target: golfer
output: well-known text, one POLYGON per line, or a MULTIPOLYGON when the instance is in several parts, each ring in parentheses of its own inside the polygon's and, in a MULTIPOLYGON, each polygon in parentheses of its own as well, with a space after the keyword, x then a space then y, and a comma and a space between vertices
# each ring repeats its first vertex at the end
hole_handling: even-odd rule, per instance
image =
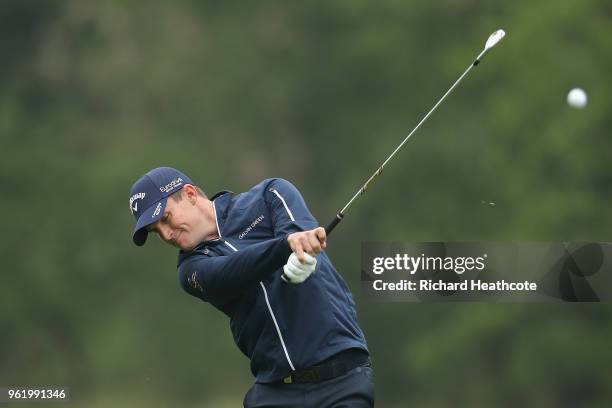
POLYGON ((145 243, 149 232, 154 232, 165 242, 179 249, 178 260, 178 277, 181 287, 189 294, 209 303, 228 316, 235 343, 250 360, 255 382, 244 398, 244 407, 372 407, 374 403, 372 372, 366 341, 357 321, 354 301, 348 287, 325 253, 326 234, 311 214, 298 190, 289 182, 280 178, 267 179, 241 194, 223 191, 209 198, 184 174, 173 168, 161 167, 149 171, 132 186, 129 203, 136 222, 133 234, 133 242, 140 247, 145 243))

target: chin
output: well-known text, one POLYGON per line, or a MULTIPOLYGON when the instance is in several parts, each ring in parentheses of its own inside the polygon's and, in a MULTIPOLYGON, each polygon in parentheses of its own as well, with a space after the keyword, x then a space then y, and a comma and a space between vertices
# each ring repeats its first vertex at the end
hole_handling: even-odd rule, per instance
POLYGON ((185 251, 189 251, 193 249, 196 245, 194 245, 190 243, 182 243, 178 245, 181 250, 185 251))

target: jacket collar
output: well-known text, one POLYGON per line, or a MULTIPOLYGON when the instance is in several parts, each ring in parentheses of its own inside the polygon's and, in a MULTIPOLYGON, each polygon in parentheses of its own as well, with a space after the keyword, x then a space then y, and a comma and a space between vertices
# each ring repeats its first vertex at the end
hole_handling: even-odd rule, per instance
MULTIPOLYGON (((230 191, 224 190, 213 195, 209 200, 213 202, 213 209, 214 207, 216 221, 219 234, 222 234, 223 226, 227 217, 227 213, 234 193, 230 191)), ((185 259, 192 255, 205 246, 214 242, 218 242, 220 240, 208 240, 200 243, 192 250, 188 251, 179 250, 177 266, 185 259)))
POLYGON ((234 196, 234 193, 230 191, 224 190, 212 196, 210 200, 213 202, 214 211, 219 235, 220 238, 223 238, 223 229, 227 216, 228 210, 230 206, 232 197, 234 196))

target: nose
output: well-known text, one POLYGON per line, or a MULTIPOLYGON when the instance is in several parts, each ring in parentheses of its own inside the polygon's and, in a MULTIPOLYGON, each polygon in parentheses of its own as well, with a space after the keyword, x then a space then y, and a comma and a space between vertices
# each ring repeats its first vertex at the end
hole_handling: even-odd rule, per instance
POLYGON ((170 227, 166 225, 161 225, 158 227, 159 235, 163 241, 170 241, 172 237, 172 231, 170 227))

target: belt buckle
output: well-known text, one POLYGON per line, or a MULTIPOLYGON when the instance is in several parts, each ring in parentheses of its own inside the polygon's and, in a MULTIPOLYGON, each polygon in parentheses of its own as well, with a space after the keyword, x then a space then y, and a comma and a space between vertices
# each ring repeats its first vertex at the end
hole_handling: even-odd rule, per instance
POLYGON ((290 375, 284 378, 283 379, 283 383, 287 384, 291 384, 293 381, 292 376, 290 375))

